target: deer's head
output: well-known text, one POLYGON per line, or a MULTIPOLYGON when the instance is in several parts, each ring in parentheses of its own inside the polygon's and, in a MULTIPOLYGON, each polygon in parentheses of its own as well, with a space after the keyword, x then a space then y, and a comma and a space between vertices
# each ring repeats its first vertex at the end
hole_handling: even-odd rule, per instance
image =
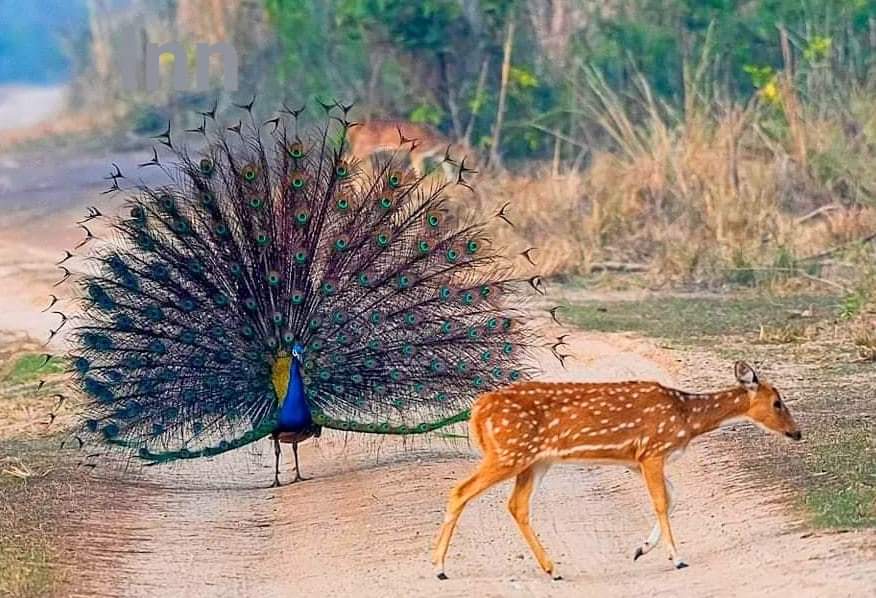
POLYGON ((802 434, 778 390, 768 383, 761 381, 752 367, 743 361, 738 361, 735 365, 735 371, 737 380, 748 392, 750 403, 745 416, 763 428, 774 433, 782 434, 793 440, 798 441, 802 439, 802 434))

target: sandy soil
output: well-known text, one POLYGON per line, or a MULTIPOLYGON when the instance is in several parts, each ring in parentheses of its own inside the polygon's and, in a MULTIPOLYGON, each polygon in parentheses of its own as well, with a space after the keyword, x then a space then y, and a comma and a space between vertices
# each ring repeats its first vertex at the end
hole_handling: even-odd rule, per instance
MULTIPOLYGON (((117 475, 99 467, 95 473, 101 480, 88 512, 74 516, 63 535, 71 537, 73 595, 84 596, 615 596, 787 596, 868 596, 876 585, 876 536, 871 532, 828 534, 810 532, 788 506, 788 489, 746 470, 730 435, 761 433, 747 425, 735 431, 720 431, 696 442, 669 471, 680 500, 672 522, 689 568, 677 572, 659 548, 634 564, 632 554, 649 530, 653 518, 640 479, 623 468, 571 465, 552 469, 534 502, 533 523, 565 579, 554 583, 539 571, 505 507, 509 484, 494 488, 467 508, 447 559, 448 581, 436 580, 429 562, 430 546, 443 514, 446 492, 476 464, 472 449, 418 441, 412 448, 390 438, 368 446, 333 434, 303 448, 302 457, 310 481, 270 490, 271 454, 266 442, 261 455, 244 452, 207 462, 117 475)), ((547 378, 605 379, 644 378, 670 383, 694 374, 649 343, 623 336, 576 334, 572 340, 576 360, 565 374, 554 369, 547 378)))

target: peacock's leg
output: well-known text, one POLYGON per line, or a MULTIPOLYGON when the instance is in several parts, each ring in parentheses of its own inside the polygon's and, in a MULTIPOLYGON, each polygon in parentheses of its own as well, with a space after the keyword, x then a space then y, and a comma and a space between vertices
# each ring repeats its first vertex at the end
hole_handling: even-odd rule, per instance
MULTIPOLYGON (((279 469, 281 453, 281 449, 280 445, 279 436, 276 434, 273 435, 275 458, 275 476, 274 481, 271 487, 280 487, 279 474, 279 469)), ((296 468, 297 466, 297 455, 296 457, 296 468)))
POLYGON ((295 463, 295 470, 296 474, 293 482, 306 481, 310 478, 306 478, 301 475, 300 470, 298 454, 298 442, 294 441, 292 444, 295 463))

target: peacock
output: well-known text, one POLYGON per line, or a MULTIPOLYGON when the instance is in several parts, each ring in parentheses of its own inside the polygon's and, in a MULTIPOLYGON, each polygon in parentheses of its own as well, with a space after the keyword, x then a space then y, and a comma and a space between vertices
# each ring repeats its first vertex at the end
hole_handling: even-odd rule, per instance
MULTIPOLYGON (((134 183, 114 164, 109 192, 125 196, 121 208, 107 216, 95 206, 80 224, 90 245, 83 256, 65 255, 83 261, 79 274, 60 265, 73 284, 76 309, 68 338, 71 385, 84 404, 77 440, 114 447, 149 464, 216 456, 270 436, 275 451, 274 486, 280 486, 281 442, 293 445, 296 481, 302 480, 297 444, 328 429, 354 433, 404 435, 428 433, 467 419, 472 401, 480 393, 532 376, 534 336, 526 319, 525 294, 542 291, 541 278, 521 276, 513 260, 499 254, 486 231, 493 216, 507 221, 505 209, 476 223, 456 215, 448 201, 448 181, 418 174, 406 166, 405 155, 416 141, 400 137, 398 152, 364 162, 349 157, 346 148, 350 106, 320 103, 326 114, 321 125, 304 125, 302 111, 285 106, 266 122, 255 117, 252 102, 239 106, 241 120, 230 126, 220 125, 215 108, 201 113, 198 127, 177 133, 169 123, 140 169, 161 176, 161 184, 134 183), (93 234, 94 220, 101 220, 106 234, 93 234)), ((453 185, 468 187, 469 168, 448 150, 444 158, 458 173, 453 185)))

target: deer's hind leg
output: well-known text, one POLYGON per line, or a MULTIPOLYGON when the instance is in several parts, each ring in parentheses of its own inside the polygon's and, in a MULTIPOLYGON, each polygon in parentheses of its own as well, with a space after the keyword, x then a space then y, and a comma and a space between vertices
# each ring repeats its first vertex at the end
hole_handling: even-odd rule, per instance
POLYGON ((435 548, 433 552, 432 561, 436 569, 436 574, 439 579, 447 579, 444 570, 444 564, 446 553, 460 515, 468 502, 494 485, 514 475, 518 469, 502 465, 491 460, 482 462, 476 471, 467 479, 456 486, 450 493, 444 522, 441 526, 435 548))
POLYGON ((542 478, 551 465, 542 461, 530 467, 517 475, 516 482, 508 503, 508 507, 526 541, 542 569, 556 580, 562 579, 557 573, 554 565, 536 535, 530 524, 530 513, 531 499, 542 478))

